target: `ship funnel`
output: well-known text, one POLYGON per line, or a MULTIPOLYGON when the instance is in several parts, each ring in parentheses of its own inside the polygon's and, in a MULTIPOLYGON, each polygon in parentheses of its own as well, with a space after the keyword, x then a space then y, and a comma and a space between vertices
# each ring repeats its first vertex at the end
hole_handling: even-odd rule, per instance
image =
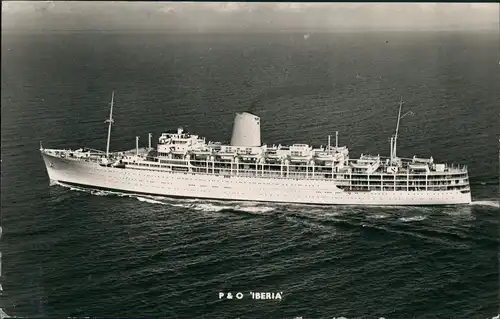
POLYGON ((252 114, 245 112, 241 113, 237 113, 234 120, 233 130, 232 135, 231 142, 231 146, 256 147, 261 147, 260 124, 260 118, 252 114))

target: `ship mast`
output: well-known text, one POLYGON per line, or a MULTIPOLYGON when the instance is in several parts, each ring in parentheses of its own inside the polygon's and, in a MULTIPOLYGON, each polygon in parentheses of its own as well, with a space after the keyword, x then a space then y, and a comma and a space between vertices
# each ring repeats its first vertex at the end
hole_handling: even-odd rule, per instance
POLYGON ((396 157, 397 138, 398 136, 399 125, 401 117, 401 111, 403 103, 402 98, 403 97, 401 97, 399 105, 399 109, 397 123, 396 130, 393 143, 393 152, 391 160, 395 159, 396 157))
POLYGON ((391 138, 392 151, 391 154, 391 165, 397 157, 396 148, 397 150, 397 141, 399 128, 400 120, 407 115, 411 115, 415 114, 411 111, 408 111, 408 112, 401 116, 401 112, 403 103, 402 97, 401 97, 399 105, 398 117, 397 122, 396 130, 393 141, 391 138))
POLYGON ((105 123, 109 123, 108 130, 107 140, 106 153, 106 158, 109 158, 109 148, 110 144, 111 128, 114 121, 112 117, 113 110, 114 96, 114 92, 113 90, 112 94, 110 112, 109 119, 105 120, 105 123))

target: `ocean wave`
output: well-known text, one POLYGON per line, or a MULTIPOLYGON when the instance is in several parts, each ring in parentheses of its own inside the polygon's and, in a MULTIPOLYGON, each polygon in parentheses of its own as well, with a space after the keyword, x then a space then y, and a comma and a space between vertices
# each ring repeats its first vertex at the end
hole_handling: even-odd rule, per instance
POLYGON ((332 212, 327 212, 316 210, 311 210, 307 213, 314 214, 316 214, 320 216, 331 217, 336 217, 341 216, 345 213, 340 211, 332 212))
POLYGON ((388 214, 379 213, 381 214, 376 214, 368 215, 368 218, 375 219, 384 219, 390 217, 388 214))
POLYGON ((461 208, 453 210, 444 210, 442 213, 446 215, 451 217, 452 220, 456 221, 467 220, 471 221, 476 219, 474 215, 472 213, 469 206, 464 208, 461 208))
POLYGON ((428 217, 424 216, 421 216, 422 215, 418 216, 404 217, 399 218, 400 221, 404 222, 421 221, 426 219, 428 217))
POLYGON ((458 242, 451 240, 447 240, 447 238, 442 238, 448 235, 454 235, 454 234, 439 232, 431 232, 413 231, 401 230, 390 226, 384 225, 366 224, 364 223, 359 226, 371 228, 390 233, 397 234, 402 236, 406 236, 418 238, 423 240, 437 243, 462 249, 468 249, 471 247, 467 244, 462 242, 458 242))
POLYGON ((289 222, 307 227, 307 228, 320 230, 329 233, 336 233, 336 228, 331 226, 328 226, 324 225, 317 221, 304 219, 291 216, 287 216, 286 215, 285 220, 289 222))

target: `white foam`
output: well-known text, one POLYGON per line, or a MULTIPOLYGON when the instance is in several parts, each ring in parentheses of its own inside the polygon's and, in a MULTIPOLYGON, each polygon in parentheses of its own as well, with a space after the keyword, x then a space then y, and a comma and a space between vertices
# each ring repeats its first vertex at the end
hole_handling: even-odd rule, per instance
MULTIPOLYGON (((51 181, 51 185, 58 185, 76 191, 84 192, 99 196, 106 196, 113 195, 121 197, 127 197, 134 198, 142 202, 146 202, 152 204, 169 205, 173 207, 179 207, 187 209, 193 209, 198 211, 211 212, 218 212, 224 210, 232 210, 256 214, 261 213, 267 213, 275 210, 277 207, 263 206, 257 206, 262 203, 257 202, 227 201, 213 199, 180 198, 171 198, 166 196, 154 195, 143 195, 101 190, 68 185, 57 181, 51 181)), ((336 217, 337 213, 332 214, 336 217)))
POLYGON ((402 217, 398 219, 401 221, 406 222, 417 221, 421 221, 427 218, 425 217, 427 216, 414 216, 410 217, 402 217))
POLYGON ((138 200, 142 202, 145 202, 153 204, 164 204, 162 205, 168 204, 157 200, 152 199, 143 197, 134 197, 138 200))
POLYGON ((60 182, 54 180, 50 180, 49 183, 50 186, 58 185, 62 186, 60 183, 60 182))
POLYGON ((389 215, 385 214, 376 214, 372 215, 367 216, 372 219, 384 219, 389 217, 389 215))
POLYGON ((92 190, 89 192, 93 195, 102 196, 108 196, 113 194, 112 192, 99 190, 92 190))
POLYGON ((470 204, 473 205, 488 206, 493 207, 500 208, 500 203, 497 201, 492 201, 487 200, 483 201, 475 201, 470 204))
POLYGON ((62 183, 56 180, 50 180, 49 183, 50 186, 56 186, 54 185, 65 187, 69 187, 69 186, 62 183))
POLYGON ((202 202, 198 199, 171 199, 161 196, 136 196, 132 195, 130 196, 139 200, 139 201, 154 204, 169 205, 173 207, 179 207, 187 209, 193 209, 198 211, 211 212, 218 212, 224 210, 232 210, 253 213, 266 213, 275 210, 275 208, 266 206, 257 206, 258 203, 252 202, 247 202, 243 203, 239 202, 233 202, 212 200, 202 202))
POLYGON ((233 207, 229 206, 221 206, 215 205, 208 203, 204 204, 197 204, 190 207, 196 210, 208 212, 218 212, 227 209, 233 209, 233 207))
POLYGON ((50 185, 50 186, 54 186, 55 185, 63 187, 68 188, 73 191, 77 191, 89 193, 95 192, 95 190, 87 189, 75 186, 68 185, 58 181, 55 181, 51 180, 50 185))
POLYGON ((153 196, 133 194, 101 190, 83 188, 69 185, 56 181, 51 181, 51 185, 56 185, 64 187, 74 191, 79 191, 88 193, 99 196, 104 196, 115 195, 121 197, 127 197, 134 198, 142 202, 153 204, 169 205, 175 207, 179 207, 201 211, 210 212, 218 212, 223 210, 230 209, 253 213, 263 213, 272 211, 275 209, 271 207, 258 207, 256 202, 225 201, 217 200, 204 200, 193 198, 187 198, 183 199, 171 198, 164 196, 153 196))
POLYGON ((0 308, 0 318, 10 318, 10 316, 9 316, 4 312, 2 308, 0 308))
POLYGON ((262 206, 263 207, 255 206, 252 206, 248 207, 236 207, 235 210, 251 213, 267 213, 275 210, 275 208, 262 206))

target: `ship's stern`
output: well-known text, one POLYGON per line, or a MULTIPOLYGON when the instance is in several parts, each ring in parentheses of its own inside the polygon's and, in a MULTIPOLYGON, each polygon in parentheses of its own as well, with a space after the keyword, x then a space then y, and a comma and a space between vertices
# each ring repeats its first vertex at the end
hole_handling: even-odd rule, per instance
POLYGON ((468 169, 465 165, 464 169, 465 175, 466 176, 465 181, 464 179, 466 185, 465 186, 464 188, 460 190, 461 196, 463 198, 461 198, 465 205, 466 204, 471 204, 472 202, 472 193, 470 185, 469 175, 468 173, 468 169))

